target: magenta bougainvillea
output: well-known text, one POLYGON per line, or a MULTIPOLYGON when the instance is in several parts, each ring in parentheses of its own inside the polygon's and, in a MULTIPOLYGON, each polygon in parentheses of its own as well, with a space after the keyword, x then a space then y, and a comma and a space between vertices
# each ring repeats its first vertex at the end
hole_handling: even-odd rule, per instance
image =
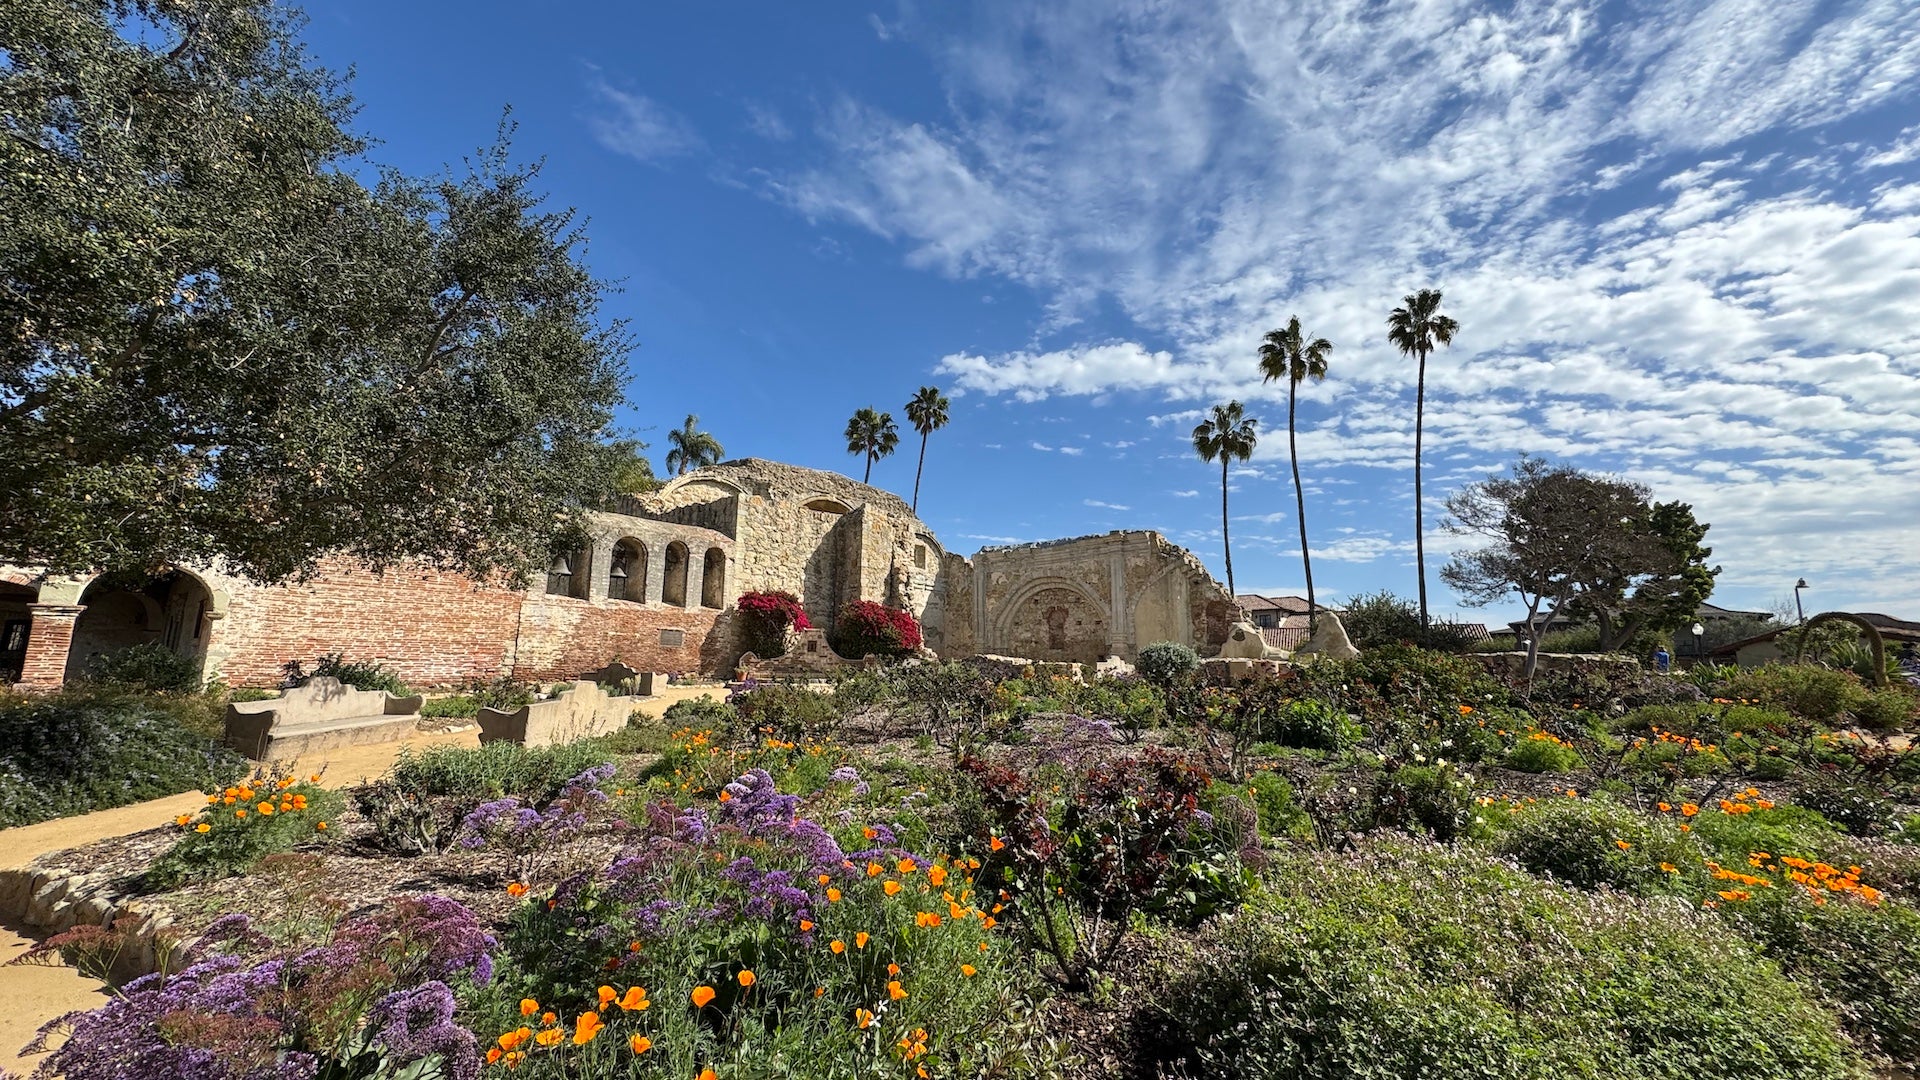
POLYGON ((760 591, 743 594, 735 604, 744 625, 743 640, 748 650, 764 658, 784 654, 784 636, 788 629, 807 630, 812 628, 798 597, 786 591, 760 591))
POLYGON ((922 644, 921 628, 911 612, 887 607, 874 601, 854 601, 845 606, 840 613, 834 649, 842 656, 858 658, 871 654, 886 656, 904 656, 916 652, 922 644))

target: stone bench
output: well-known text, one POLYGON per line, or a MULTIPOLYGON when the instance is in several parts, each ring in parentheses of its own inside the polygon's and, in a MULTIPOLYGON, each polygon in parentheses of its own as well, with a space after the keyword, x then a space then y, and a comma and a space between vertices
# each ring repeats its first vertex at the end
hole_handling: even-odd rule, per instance
POLYGON ((423 701, 422 696, 395 697, 385 691, 362 691, 330 677, 314 677, 304 685, 284 692, 280 698, 229 704, 225 719, 225 744, 255 761, 285 760, 315 752, 400 740, 415 730, 423 701))
POLYGON ((531 703, 516 710, 480 709, 477 714, 481 742, 510 741, 529 747, 556 745, 605 734, 624 727, 642 699, 638 696, 610 695, 595 681, 583 679, 551 699, 531 703))

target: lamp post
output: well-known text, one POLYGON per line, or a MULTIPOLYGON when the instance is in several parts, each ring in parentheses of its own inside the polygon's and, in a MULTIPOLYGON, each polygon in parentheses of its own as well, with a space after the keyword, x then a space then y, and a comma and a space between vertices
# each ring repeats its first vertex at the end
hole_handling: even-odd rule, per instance
POLYGON ((1809 587, 1807 582, 1804 578, 1800 578, 1794 588, 1794 595, 1796 603, 1796 611, 1798 616, 1798 620, 1801 624, 1805 622, 1804 611, 1801 601, 1800 591, 1809 587))
POLYGON ((1701 623, 1697 621, 1692 624, 1690 629, 1696 644, 1695 654, 1697 663, 1704 657, 1703 640, 1705 629, 1701 623))

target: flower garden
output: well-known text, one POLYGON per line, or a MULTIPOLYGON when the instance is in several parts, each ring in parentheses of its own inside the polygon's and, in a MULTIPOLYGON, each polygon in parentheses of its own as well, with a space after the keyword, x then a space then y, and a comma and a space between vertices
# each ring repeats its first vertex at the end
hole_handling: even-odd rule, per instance
MULTIPOLYGON (((1253 684, 1208 686, 1179 664, 1085 683, 1051 669, 931 662, 848 674, 829 689, 766 685, 673 706, 666 719, 561 748, 431 749, 341 797, 309 776, 258 775, 209 790, 205 808, 98 853, 149 903, 174 913, 177 936, 158 971, 122 983, 102 1008, 49 1024, 40 1075, 76 1080, 651 1077, 703 1080, 786 1077, 1894 1077, 1920 1059, 1920 754, 1907 748, 1920 699, 1814 666, 1647 676, 1601 667, 1509 684, 1465 658, 1393 646, 1253 684)), ((120 927, 78 929, 45 942, 36 958, 105 971, 120 927)))

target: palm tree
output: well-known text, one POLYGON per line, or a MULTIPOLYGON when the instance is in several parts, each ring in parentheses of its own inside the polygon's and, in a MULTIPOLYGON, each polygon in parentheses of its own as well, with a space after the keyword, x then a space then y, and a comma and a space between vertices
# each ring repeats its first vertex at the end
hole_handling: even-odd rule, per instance
POLYGON ((1390 341, 1405 355, 1417 357, 1418 365, 1416 410, 1415 492, 1417 572, 1419 576, 1419 601, 1422 630, 1427 628, 1429 621, 1426 583, 1424 568, 1424 549, 1421 463, 1424 409, 1424 371, 1427 357, 1436 345, 1449 345, 1458 325, 1454 319, 1438 313, 1443 293, 1434 289, 1423 289, 1405 297, 1402 306, 1394 309, 1388 319, 1390 341))
POLYGON ((862 482, 870 482, 872 464, 877 458, 890 455, 898 447, 899 437, 895 423, 890 413, 878 413, 869 406, 857 411, 849 421, 844 433, 849 454, 865 454, 867 468, 862 482))
POLYGON ((944 427, 949 421, 949 401, 936 387, 926 386, 920 388, 905 407, 905 415, 913 426, 923 437, 911 506, 913 511, 917 515, 917 500, 928 437, 931 433, 944 427))
POLYGON ((697 468, 719 463, 724 453, 722 445, 712 435, 697 428, 697 416, 689 413, 682 428, 668 433, 668 441, 671 447, 666 456, 666 470, 678 476, 697 468))
POLYGON ((1288 384, 1288 424, 1289 452, 1294 484, 1309 608, 1309 634, 1318 618, 1304 513, 1304 498, 1298 465, 1295 426, 1297 387, 1305 379, 1322 380, 1328 371, 1328 357, 1334 346, 1325 338, 1307 340, 1296 315, 1285 328, 1268 331, 1259 349, 1260 367, 1267 382, 1285 378, 1288 384))
POLYGON ((1222 520, 1226 570, 1230 595, 1237 596, 1234 586, 1228 530, 1227 497, 1228 463, 1234 459, 1245 461, 1249 459, 1257 441, 1257 419, 1247 417, 1241 402, 1231 401, 1223 406, 1214 406, 1209 418, 1193 428, 1192 441, 1194 448, 1205 462, 1211 462, 1218 456, 1222 467, 1222 520))

